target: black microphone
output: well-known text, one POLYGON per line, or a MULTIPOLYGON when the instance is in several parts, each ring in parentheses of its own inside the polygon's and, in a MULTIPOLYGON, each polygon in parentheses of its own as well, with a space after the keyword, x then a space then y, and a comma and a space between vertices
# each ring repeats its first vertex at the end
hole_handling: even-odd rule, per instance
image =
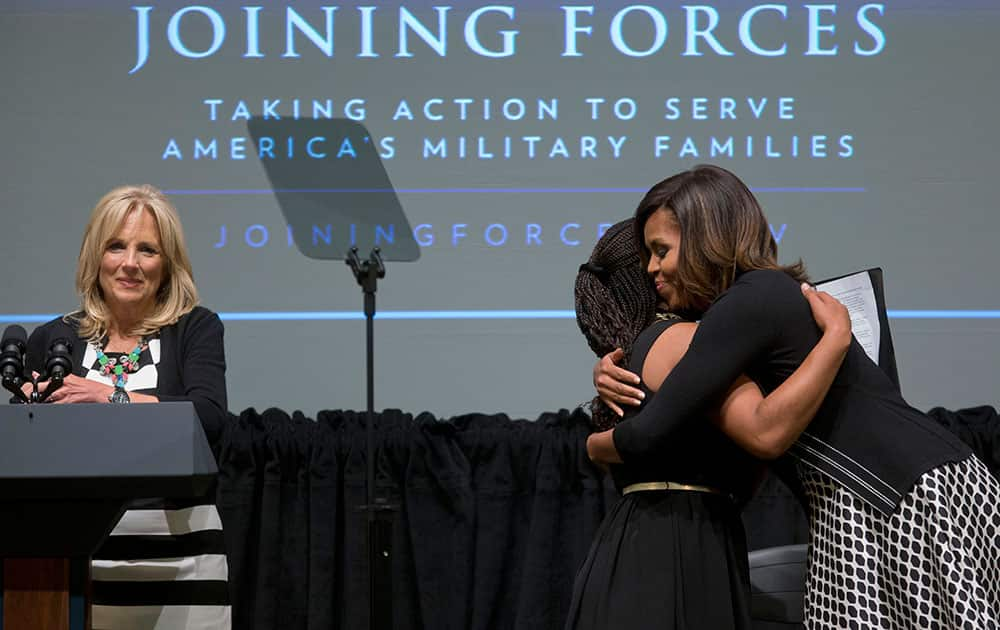
POLYGON ((58 338, 50 344, 45 361, 45 370, 48 381, 44 393, 33 395, 33 402, 45 402, 49 396, 61 387, 66 376, 72 373, 72 344, 67 338, 58 338))
POLYGON ((6 328, 0 342, 0 375, 3 387, 15 395, 15 398, 24 402, 28 402, 27 398, 20 388, 24 380, 24 358, 27 338, 27 334, 24 328, 18 325, 11 325, 6 328))
POLYGON ((18 325, 12 325, 5 328, 0 345, 0 372, 4 381, 11 379, 23 379, 24 357, 27 339, 27 334, 24 328, 18 325))
POLYGON ((45 362, 45 370, 50 380, 62 380, 68 375, 72 373, 72 344, 67 338, 58 338, 51 343, 49 347, 45 362))

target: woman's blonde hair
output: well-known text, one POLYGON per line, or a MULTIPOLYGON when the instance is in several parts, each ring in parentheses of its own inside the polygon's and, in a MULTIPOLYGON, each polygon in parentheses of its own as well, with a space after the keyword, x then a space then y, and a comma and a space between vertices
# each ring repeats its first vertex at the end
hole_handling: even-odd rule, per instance
POLYGON ((163 277, 156 295, 154 310, 131 331, 118 331, 124 334, 147 336, 156 333, 160 328, 174 323, 198 304, 198 298, 181 224, 176 210, 161 191, 150 185, 118 187, 103 196, 93 210, 85 231, 78 261, 76 287, 81 303, 80 311, 71 316, 79 325, 80 337, 98 344, 109 332, 111 315, 100 285, 99 277, 103 255, 109 243, 132 213, 146 211, 152 215, 157 225, 163 263, 163 277))

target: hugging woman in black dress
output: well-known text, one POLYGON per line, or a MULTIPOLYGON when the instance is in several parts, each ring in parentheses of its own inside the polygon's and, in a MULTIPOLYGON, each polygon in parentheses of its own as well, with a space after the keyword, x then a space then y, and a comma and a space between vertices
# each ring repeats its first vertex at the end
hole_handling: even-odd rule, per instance
MULTIPOLYGON (((797 374, 765 400, 750 381, 743 381, 727 395, 721 414, 706 413, 690 424, 687 430, 645 458, 610 467, 615 483, 624 495, 604 520, 576 580, 567 629, 749 629, 749 588, 746 545, 739 514, 739 503, 747 496, 760 465, 737 446, 725 434, 764 430, 786 415, 804 424, 811 418, 830 384, 850 341, 850 323, 846 311, 833 297, 810 290, 807 297, 827 335, 797 374)), ((686 348, 695 326, 670 313, 656 313, 657 298, 653 284, 640 266, 639 246, 629 219, 614 226, 599 240, 588 263, 582 266, 576 282, 577 320, 592 349, 600 355, 620 345, 628 349, 631 367, 642 375, 645 392, 651 395, 686 348)), ((618 416, 598 401, 591 410, 597 429, 613 426, 618 416)), ((684 306, 684 297, 677 293, 662 300, 665 307, 677 310, 684 306)), ((653 245, 663 250, 674 243, 658 242, 653 245)), ((668 255, 668 264, 676 259, 676 249, 668 255)))

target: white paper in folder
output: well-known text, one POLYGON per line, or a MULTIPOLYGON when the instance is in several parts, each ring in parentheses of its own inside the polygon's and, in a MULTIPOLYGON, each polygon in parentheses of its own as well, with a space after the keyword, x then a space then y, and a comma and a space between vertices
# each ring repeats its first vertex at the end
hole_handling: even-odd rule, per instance
POLYGON ((880 326, 878 308, 874 288, 868 271, 863 271, 832 280, 817 283, 816 287, 831 294, 847 307, 851 318, 853 335, 862 346, 871 360, 877 364, 879 363, 880 326))

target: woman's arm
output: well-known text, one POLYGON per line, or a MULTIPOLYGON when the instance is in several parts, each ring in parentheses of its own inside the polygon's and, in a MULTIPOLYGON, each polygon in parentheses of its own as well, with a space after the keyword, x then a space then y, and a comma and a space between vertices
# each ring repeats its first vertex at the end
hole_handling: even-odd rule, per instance
POLYGON ((823 336, 803 362, 788 379, 765 398, 756 383, 742 376, 728 393, 720 408, 716 422, 722 431, 747 452, 761 459, 774 459, 783 454, 806 428, 821 406, 846 355, 852 339, 848 310, 830 294, 809 288, 804 291, 823 336))
MULTIPOLYGON (((613 463, 656 451, 687 418, 703 417, 719 404, 746 367, 754 360, 770 350, 781 330, 797 317, 808 314, 801 293, 787 276, 779 272, 756 272, 739 282, 714 304, 700 324, 689 349, 676 365, 648 405, 636 417, 621 423, 611 431, 593 435, 588 442, 588 452, 599 461, 613 463)), ((763 455, 774 451, 789 434, 797 436, 801 429, 788 428, 788 400, 797 399, 796 388, 814 386, 805 379, 797 379, 788 386, 793 395, 778 405, 773 400, 747 423, 757 435, 776 437, 775 442, 766 448, 759 449, 763 455), (764 419, 775 424, 779 429, 759 430, 764 419)), ((830 329, 831 337, 806 369, 829 369, 830 358, 836 356, 838 344, 833 342, 833 336, 844 334, 830 329)), ((805 410, 798 413, 813 414, 824 396, 820 395, 805 410)), ((820 383, 823 395, 830 385, 820 383)), ((830 379, 837 372, 833 367, 830 379)))
MULTIPOLYGON (((823 336, 803 362, 787 380, 765 398, 756 384, 742 374, 729 391, 714 420, 725 434, 747 452, 761 459, 775 459, 787 450, 816 414, 838 371, 851 342, 850 318, 846 308, 829 294, 802 287, 823 336)), ((653 345, 643 365, 643 380, 656 391, 685 353, 695 332, 695 324, 675 324, 662 334, 653 345)), ((588 442, 588 453, 597 464, 620 463, 610 431, 592 435, 588 442)))
POLYGON ((228 414, 225 374, 226 368, 224 345, 224 327, 218 315, 206 309, 198 309, 192 316, 178 336, 181 385, 184 391, 183 395, 158 394, 159 401, 169 401, 190 400, 194 405, 210 443, 214 443, 221 431, 228 414))

